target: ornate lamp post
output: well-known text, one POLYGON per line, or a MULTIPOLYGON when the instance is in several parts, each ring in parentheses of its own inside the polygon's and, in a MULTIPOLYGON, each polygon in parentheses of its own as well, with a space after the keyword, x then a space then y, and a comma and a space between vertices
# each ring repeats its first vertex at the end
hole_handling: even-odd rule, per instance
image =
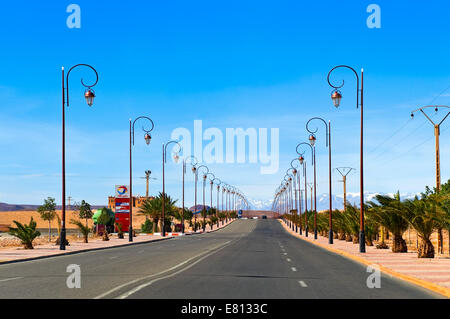
MULTIPOLYGON (((210 209, 214 208, 213 207, 213 188, 215 176, 213 173, 209 172, 207 175, 209 176, 210 174, 212 177, 211 179, 211 176, 209 182, 210 184, 210 209)), ((216 210, 216 214, 217 216, 217 212, 216 210)))
POLYGON ((86 85, 81 78, 82 85, 86 88, 84 95, 88 106, 92 106, 95 97, 95 93, 91 88, 96 85, 98 81, 98 74, 96 70, 91 66, 87 64, 77 64, 70 68, 65 77, 64 68, 62 66, 62 214, 60 240, 60 250, 65 250, 66 244, 66 227, 65 223, 66 217, 66 206, 65 202, 66 198, 65 184, 65 104, 67 101, 67 107, 69 107, 69 76, 71 71, 76 68, 80 66, 85 66, 91 69, 95 72, 96 80, 92 85, 86 85))
MULTIPOLYGON (((325 126, 326 132, 326 146, 328 147, 329 171, 329 244, 333 244, 333 235, 332 212, 332 178, 331 173, 332 175, 331 162, 331 125, 329 120, 328 122, 328 126, 325 120, 319 117, 314 117, 307 121, 306 128, 309 133, 311 133, 310 139, 315 151, 315 148, 314 144, 316 140, 315 135, 318 129, 312 130, 308 127, 311 121, 316 120, 322 121, 325 126)), ((315 156, 315 152, 314 150, 314 158, 315 156)))
POLYGON ((294 186, 295 193, 296 209, 298 210, 299 216, 299 223, 300 221, 299 228, 299 234, 302 235, 302 224, 301 220, 302 216, 302 209, 301 192, 300 188, 301 188, 300 174, 297 170, 298 166, 294 166, 294 164, 292 164, 296 161, 300 161, 296 158, 291 161, 291 167, 293 170, 294 180, 295 182, 295 176, 297 176, 297 181, 296 181, 298 189, 298 193, 296 187, 294 186))
POLYGON ((132 122, 131 118, 130 121, 130 147, 129 151, 130 163, 130 174, 129 172, 130 180, 130 199, 129 222, 129 241, 132 242, 133 240, 132 218, 133 202, 134 202, 132 194, 132 147, 134 144, 134 128, 136 121, 140 119, 144 119, 148 120, 151 124, 151 128, 147 131, 143 126, 143 130, 145 133, 144 138, 147 145, 149 145, 151 140, 151 136, 150 133, 154 128, 154 124, 152 120, 148 117, 144 116, 139 116, 132 122))
POLYGON ((186 163, 187 160, 190 160, 193 167, 198 163, 197 158, 196 160, 195 156, 192 155, 187 158, 183 160, 183 164, 182 171, 183 169, 182 180, 182 216, 181 214, 182 220, 182 233, 184 233, 185 229, 184 221, 185 201, 185 189, 184 187, 185 183, 186 163), (192 162, 193 160, 196 162, 192 162))
MULTIPOLYGON (((219 211, 220 207, 219 204, 220 190, 220 186, 222 182, 221 183, 220 179, 216 178, 215 180, 219 181, 218 182, 216 185, 217 191, 217 205, 216 207, 217 217, 219 217, 219 211)), ((217 225, 219 228, 219 218, 217 221, 217 225)), ((223 226, 223 222, 222 220, 222 224, 223 226)))
POLYGON ((364 195, 363 162, 363 94, 364 76, 363 69, 361 69, 361 89, 359 89, 360 84, 360 80, 357 72, 352 67, 345 65, 338 65, 330 70, 327 77, 327 80, 330 86, 334 88, 331 97, 333 101, 335 107, 339 107, 342 97, 342 93, 338 90, 344 86, 344 80, 340 86, 334 86, 330 81, 330 75, 335 69, 342 68, 346 68, 352 70, 355 75, 357 80, 356 95, 356 105, 357 109, 360 106, 360 149, 360 231, 359 235, 360 253, 366 253, 365 244, 364 221, 364 195), (359 104, 359 100, 361 101, 359 104))
MULTIPOLYGON (((165 237, 165 201, 166 197, 165 188, 165 166, 166 160, 167 146, 173 143, 177 145, 178 147, 178 151, 174 154, 173 158, 176 164, 178 162, 179 158, 179 154, 182 150, 181 145, 176 141, 172 140, 164 144, 163 142, 162 147, 162 157, 163 155, 162 162, 163 183, 162 188, 163 186, 162 195, 163 193, 162 203, 162 222, 161 220, 162 228, 162 237, 165 237)), ((182 215, 184 215, 184 211, 183 210, 182 215)))
POLYGON ((197 167, 197 173, 198 175, 198 171, 203 168, 206 169, 206 172, 203 172, 202 180, 203 182, 203 195, 202 199, 203 204, 202 211, 201 210, 203 217, 203 223, 202 228, 204 233, 205 229, 205 217, 206 213, 205 206, 205 186, 207 175, 209 172, 209 170, 207 166, 205 165, 201 165, 197 167))
MULTIPOLYGON (((295 206, 295 216, 300 216, 299 214, 296 187, 297 187, 296 182, 296 178, 297 170, 292 167, 288 169, 286 173, 289 177, 289 181, 291 186, 291 204, 293 210, 295 206), (289 171, 292 171, 292 175, 289 174, 289 171), (293 193, 294 195, 293 197, 292 195, 293 193), (295 201, 295 205, 294 204, 295 201)), ((297 234, 298 230, 298 225, 297 218, 295 218, 296 222, 294 223, 295 225, 295 231, 297 234)), ((294 225, 292 229, 294 230, 294 225)))
MULTIPOLYGON (((299 143, 296 148, 296 151, 299 156, 300 154, 299 160, 302 165, 304 160, 303 157, 303 153, 299 153, 299 147, 302 145, 306 145, 310 147, 311 149, 312 164, 314 168, 314 239, 317 239, 317 219, 316 188, 316 181, 315 156, 314 147, 310 144, 314 144, 314 142, 311 142, 311 137, 310 139, 310 143, 302 142, 304 143, 299 143)), ((304 166, 305 180, 305 190, 306 188, 306 165, 304 166)), ((305 213, 305 221, 307 221, 307 213, 305 213)), ((306 189, 305 191, 305 200, 306 198, 306 189)), ((306 237, 308 233, 306 230, 306 237)), ((312 198, 312 193, 311 195, 311 200, 312 198)), ((312 206, 311 209, 313 209, 312 206)), ((305 206, 306 208, 306 203, 305 206)))

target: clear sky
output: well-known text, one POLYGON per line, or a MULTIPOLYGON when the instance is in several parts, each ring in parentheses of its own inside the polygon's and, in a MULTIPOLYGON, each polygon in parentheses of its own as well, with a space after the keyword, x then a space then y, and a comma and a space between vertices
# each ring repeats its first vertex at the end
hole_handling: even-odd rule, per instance
MULTIPOLYGON (((428 103, 450 105, 449 1, 283 1, 76 1, 11 1, 3 4, 0 13, 1 46, 0 55, 0 202, 38 204, 49 195, 61 202, 61 66, 68 68, 77 63, 89 63, 97 69, 100 78, 95 90, 97 97, 91 109, 84 102, 80 79, 93 80, 89 69, 78 69, 71 74, 71 103, 67 111, 67 195, 78 201, 84 199, 94 204, 107 204, 106 197, 114 193, 114 185, 128 183, 128 120, 144 114, 155 121, 152 144, 146 147, 138 123, 134 150, 134 194, 145 194, 144 170, 151 169, 156 180, 151 180, 151 194, 161 191, 161 143, 170 139, 173 129, 183 127, 193 132, 194 120, 202 120, 204 129, 214 127, 225 133, 226 128, 279 128, 279 170, 273 174, 260 174, 261 163, 207 164, 217 177, 239 188, 251 199, 269 200, 294 157, 296 144, 307 140, 306 121, 315 115, 331 120, 333 127, 333 166, 359 166, 359 112, 355 107, 355 80, 352 73, 344 70, 332 74, 335 81, 344 80, 342 107, 336 111, 330 99, 331 90, 326 81, 327 72, 336 64, 346 64, 365 71, 365 190, 371 192, 418 192, 435 183, 435 167, 433 127, 420 113, 411 121, 410 111, 428 103), (368 29, 366 7, 373 2, 381 7, 381 29, 368 29), (72 2, 81 7, 81 29, 68 29, 66 8, 72 2)), ((443 180, 450 178, 450 117, 441 127, 441 166, 443 180)), ((321 130, 317 148, 319 194, 327 191, 327 152, 321 130)), ((167 192, 176 198, 181 196, 181 165, 167 162, 167 192)), ((192 205, 192 175, 189 170, 186 180, 187 203, 192 205)), ((349 177, 348 191, 359 191, 357 171, 349 177)), ((336 193, 342 193, 338 175, 333 175, 336 193)), ((432 119, 440 119, 445 111, 437 113, 432 119)))

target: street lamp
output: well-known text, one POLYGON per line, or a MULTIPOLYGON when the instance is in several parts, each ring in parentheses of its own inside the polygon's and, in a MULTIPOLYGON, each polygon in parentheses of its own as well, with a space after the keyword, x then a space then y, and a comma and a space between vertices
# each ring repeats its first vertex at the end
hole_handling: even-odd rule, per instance
POLYGON ((363 167, 363 92, 364 76, 363 69, 361 69, 361 89, 359 89, 360 84, 360 80, 357 72, 352 67, 345 65, 339 65, 332 68, 328 73, 327 80, 330 86, 334 88, 331 97, 335 107, 339 107, 342 98, 342 94, 339 90, 344 84, 344 80, 340 86, 334 86, 330 81, 330 75, 335 69, 342 68, 346 68, 352 70, 355 75, 357 80, 356 95, 356 105, 357 109, 360 105, 361 114, 360 119, 360 231, 359 235, 360 253, 366 253, 365 243, 364 222, 364 190, 363 167), (359 100, 361 101, 359 104, 359 100))
MULTIPOLYGON (((315 149, 311 144, 311 142, 309 144, 305 142, 301 143, 299 143, 296 148, 296 151, 298 155, 302 158, 303 158, 303 153, 300 153, 298 149, 302 145, 306 145, 310 147, 311 149, 312 164, 314 169, 314 239, 317 239, 317 208, 316 183, 317 185, 316 178, 316 168, 315 153, 315 149)), ((306 165, 304 166, 305 180, 305 189, 306 187, 306 165)), ((307 219, 307 212, 305 215, 305 222, 307 219)), ((303 163, 304 159, 300 160, 299 158, 300 163, 303 163)), ((315 137, 313 140, 313 145, 315 141, 315 137)), ((311 195, 311 201, 312 199, 312 193, 311 195)), ((313 209, 312 206, 311 204, 311 209, 313 209)), ((306 190, 305 193, 306 195, 306 190)), ((310 140, 311 141, 311 137, 310 140)))
MULTIPOLYGON (((303 142, 303 143, 298 144, 296 148, 296 151, 299 156, 298 160, 303 167, 303 171, 305 190, 305 214, 304 212, 305 218, 305 236, 308 237, 309 226, 308 225, 308 214, 307 191, 307 175, 306 162, 303 156, 304 153, 299 153, 298 148, 302 145, 307 145, 311 148, 312 156, 312 160, 313 158, 313 151, 311 146, 307 143, 303 142)), ((311 162, 313 166, 313 159, 311 162)), ((311 204, 311 210, 313 209, 311 204)), ((312 199, 312 193, 311 196, 311 201, 312 199)))
POLYGON ((440 133, 440 126, 450 114, 450 110, 439 123, 435 123, 424 111, 424 109, 433 107, 435 110, 435 112, 437 112, 439 108, 445 108, 450 109, 450 107, 449 106, 441 105, 428 105, 430 106, 425 106, 418 109, 412 111, 411 114, 411 118, 413 118, 416 111, 418 111, 422 112, 427 119, 431 122, 434 127, 435 143, 435 147, 436 169, 436 187, 437 191, 440 191, 441 187, 440 161, 439 137, 440 133))
MULTIPOLYGON (((211 175, 214 177, 210 178, 210 211, 213 207, 213 193, 212 195, 213 191, 213 186, 215 177, 213 173, 209 173, 206 175, 211 175)), ((216 212, 216 217, 217 215, 217 210, 216 212)))
MULTIPOLYGON (((297 169, 294 167, 292 167, 292 160, 291 163, 291 168, 290 168, 286 171, 292 170, 292 178, 291 178, 293 182, 293 192, 295 196, 294 195, 293 201, 295 201, 295 206, 296 216, 298 213, 299 218, 301 218, 301 217, 298 206, 297 189, 297 179, 296 181, 297 169)), ((295 231, 297 234, 298 230, 298 223, 295 223, 295 231)))
POLYGON ((130 126, 130 146, 129 150, 130 164, 130 173, 129 171, 130 180, 129 184, 130 190, 130 198, 129 221, 129 242, 133 242, 132 215, 133 204, 132 185, 132 147, 134 144, 134 128, 136 121, 140 119, 144 119, 148 120, 151 124, 151 129, 147 130, 143 127, 143 131, 145 132, 144 139, 147 145, 150 145, 151 137, 150 133, 154 128, 154 124, 152 120, 148 117, 144 116, 138 116, 132 123, 132 119, 129 120, 130 126))
POLYGON ((298 210, 299 216, 299 234, 302 235, 302 224, 301 220, 302 216, 302 205, 300 189, 301 187, 300 178, 300 174, 297 170, 298 166, 294 166, 293 162, 298 161, 299 163, 299 158, 296 158, 291 161, 291 166, 293 170, 294 177, 294 181, 297 174, 297 181, 296 181, 298 189, 298 194, 295 185, 294 187, 295 193, 296 209, 298 210))
POLYGON ((205 218, 206 210, 204 214, 203 212, 205 209, 205 183, 207 176, 207 175, 209 172, 209 170, 207 166, 205 165, 201 165, 197 167, 196 174, 196 180, 198 180, 198 173, 201 168, 207 169, 206 170, 206 172, 204 172, 202 177, 203 183, 203 203, 202 212, 201 210, 203 217, 203 223, 202 228, 204 233, 205 229, 205 218))
MULTIPOLYGON (((222 182, 221 183, 220 179, 216 178, 214 179, 218 181, 217 185, 216 183, 217 191, 217 205, 216 207, 217 217, 219 217, 219 206, 220 208, 219 204, 220 190, 220 186, 222 182)), ((219 228, 219 219, 217 219, 217 225, 219 228)), ((223 226, 223 222, 222 220, 222 224, 223 226)))
POLYGON ((98 81, 98 74, 96 70, 91 66, 87 64, 77 64, 70 68, 65 77, 64 68, 62 66, 62 214, 60 240, 60 250, 65 250, 66 244, 66 227, 65 223, 66 217, 65 210, 66 212, 65 196, 66 198, 65 191, 65 104, 67 101, 67 107, 69 107, 69 76, 71 71, 75 68, 81 66, 85 66, 91 69, 95 72, 96 80, 92 85, 86 85, 81 78, 82 85, 86 88, 84 95, 88 106, 92 106, 95 97, 95 93, 91 88, 96 85, 98 81))
MULTIPOLYGON (((333 235, 332 212, 332 179, 331 172, 332 174, 331 165, 331 123, 332 122, 328 121, 328 126, 325 120, 319 117, 314 117, 307 121, 306 127, 307 131, 311 133, 310 138, 310 143, 315 149, 315 145, 316 139, 314 134, 317 132, 318 128, 312 131, 309 127, 309 123, 314 120, 322 121, 325 126, 326 132, 326 146, 328 147, 329 173, 329 244, 333 244, 333 235)), ((315 156, 315 151, 314 154, 315 156)))
POLYGON ((182 217, 181 215, 182 221, 182 232, 184 235, 185 227, 184 223, 185 199, 185 194, 184 190, 185 190, 184 186, 185 182, 186 166, 186 162, 187 160, 191 160, 191 165, 194 167, 197 163, 198 162, 195 156, 191 155, 183 160, 183 164, 182 171, 183 169, 182 182, 182 217), (192 162, 192 160, 195 160, 195 162, 192 162))
MULTIPOLYGON (((162 228, 162 237, 165 237, 165 201, 166 197, 165 188, 165 166, 166 160, 167 146, 173 143, 177 145, 178 147, 178 151, 174 153, 173 160, 174 158, 175 163, 177 163, 179 159, 179 153, 181 152, 182 148, 180 144, 176 141, 172 140, 164 144, 163 142, 162 147, 162 164, 163 182, 162 197, 163 195, 162 202, 162 222, 161 220, 162 228)), ((184 214, 184 210, 182 214, 183 216, 184 214)))

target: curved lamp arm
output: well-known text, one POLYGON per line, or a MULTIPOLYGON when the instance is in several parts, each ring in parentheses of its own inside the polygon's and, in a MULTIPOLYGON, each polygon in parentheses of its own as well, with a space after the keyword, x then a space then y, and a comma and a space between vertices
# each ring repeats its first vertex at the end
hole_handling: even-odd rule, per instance
POLYGON ((342 68, 346 68, 352 70, 355 75, 357 79, 357 90, 356 94, 357 98, 357 109, 359 106, 359 77, 357 73, 352 67, 345 65, 339 65, 337 66, 336 66, 329 71, 327 78, 328 84, 336 90, 336 91, 344 86, 344 80, 342 80, 342 84, 340 86, 336 86, 331 83, 330 80, 330 75, 335 69, 342 68))
POLYGON ((309 119, 307 123, 306 124, 306 130, 314 136, 316 135, 314 134, 318 131, 318 127, 315 128, 315 130, 311 130, 309 127, 310 122, 314 120, 318 120, 323 122, 325 126, 326 130, 326 144, 327 148, 329 146, 329 142, 328 138, 329 134, 329 129, 327 124, 325 120, 319 117, 314 117, 310 119, 309 119))
POLYGON ((152 125, 150 129, 148 130, 147 130, 143 127, 142 126, 143 131, 150 135, 150 133, 154 128, 154 123, 149 117, 145 116, 139 116, 133 121, 132 126, 132 143, 134 146, 134 129, 136 121, 140 119, 147 119, 151 124, 152 125))
POLYGON ((178 141, 172 140, 170 141, 164 145, 164 162, 168 162, 166 160, 167 150, 167 146, 173 143, 177 144, 178 148, 177 154, 181 152, 182 148, 180 144, 179 145, 178 141))
MULTIPOLYGON (((308 143, 304 142, 300 143, 296 146, 296 151, 298 155, 302 155, 303 157, 304 152, 302 153, 299 152, 299 147, 302 145, 307 145, 311 150, 311 155, 313 160, 314 155, 313 151, 313 147, 308 143)), ((311 161, 311 165, 313 165, 313 161, 311 161)))
POLYGON ((97 84, 98 80, 98 74, 94 67, 90 66, 92 65, 84 64, 77 64, 70 68, 66 75, 66 94, 67 106, 69 106, 69 76, 71 71, 76 68, 80 66, 85 66, 91 69, 95 72, 96 78, 95 82, 91 85, 87 85, 83 82, 83 78, 81 78, 81 82, 83 86, 89 89, 97 84))

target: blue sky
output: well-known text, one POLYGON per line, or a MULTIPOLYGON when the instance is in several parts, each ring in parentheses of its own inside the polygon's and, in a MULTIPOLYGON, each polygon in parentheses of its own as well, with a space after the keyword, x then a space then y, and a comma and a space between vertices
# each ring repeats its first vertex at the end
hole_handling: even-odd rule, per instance
MULTIPOLYGON (((97 97, 91 109, 85 104, 79 79, 93 80, 88 69, 78 69, 71 74, 71 105, 67 110, 67 193, 77 201, 85 199, 94 204, 106 204, 106 197, 114 193, 114 185, 128 182, 128 119, 143 115, 150 116, 155 123, 152 144, 147 148, 138 129, 134 150, 134 194, 145 194, 144 171, 150 168, 157 180, 152 180, 150 191, 155 193, 161 190, 161 143, 170 139, 171 132, 178 126, 193 130, 194 120, 203 120, 203 127, 232 128, 280 128, 280 170, 274 175, 260 175, 260 164, 210 164, 210 169, 219 178, 239 188, 252 199, 270 199, 295 154, 295 145, 307 139, 305 124, 310 117, 319 116, 333 122, 333 166, 359 166, 359 112, 355 108, 355 81, 351 72, 339 71, 332 76, 336 80, 345 79, 342 106, 338 111, 332 106, 326 74, 337 63, 365 69, 365 190, 373 192, 418 192, 435 183, 433 127, 420 114, 412 121, 409 116, 411 110, 430 103, 448 105, 450 100, 449 15, 450 4, 446 1, 319 1, 173 1, 167 2, 145 1, 124 2, 100 1, 73 1, 81 7, 81 29, 68 29, 66 8, 71 2, 42 2, 14 1, 2 5, 0 20, 2 39, 0 54, 0 148, 2 152, 0 163, 0 202, 37 204, 50 195, 60 202, 61 112, 61 66, 69 67, 78 63, 89 63, 98 70, 100 78, 95 90, 97 97), (372 2, 381 6, 381 29, 368 29, 366 7, 372 2)), ((450 178, 449 118, 441 128, 441 180, 450 178)), ((327 191, 327 151, 319 134, 317 153, 319 194, 327 191)), ((181 166, 167 163, 167 191, 177 199, 181 196, 181 166)), ((353 192, 360 190, 356 173, 349 177, 348 190, 353 192)), ((192 194, 192 174, 188 174, 186 193, 192 194)), ((334 175, 334 189, 341 194, 338 175, 334 175)), ((193 196, 186 195, 189 205, 193 196)), ((433 118, 443 116, 443 110, 433 118)))

